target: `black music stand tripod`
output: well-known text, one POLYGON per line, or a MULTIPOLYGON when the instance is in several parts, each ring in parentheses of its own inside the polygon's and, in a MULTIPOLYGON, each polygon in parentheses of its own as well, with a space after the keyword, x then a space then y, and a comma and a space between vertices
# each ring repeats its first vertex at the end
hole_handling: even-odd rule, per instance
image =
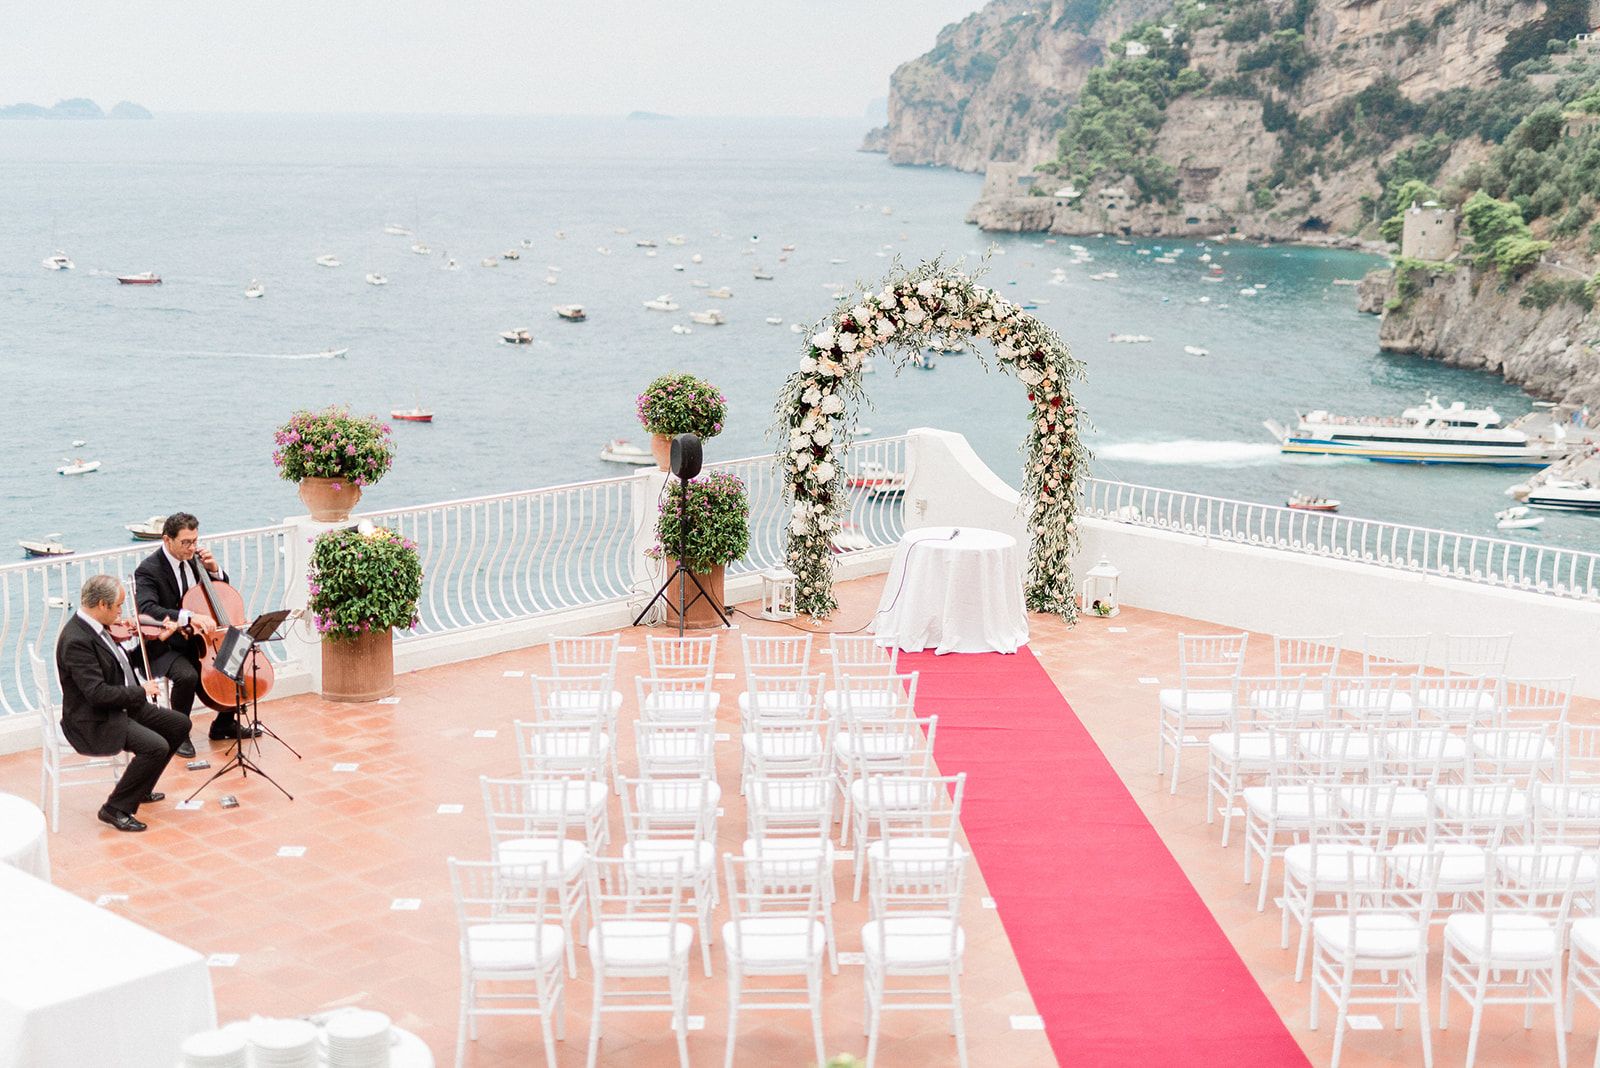
POLYGON ((633 625, 638 627, 657 602, 665 600, 669 615, 674 605, 668 593, 677 579, 677 626, 679 638, 684 635, 688 609, 703 598, 711 606, 724 626, 732 626, 723 605, 707 591, 698 578, 684 563, 688 536, 687 483, 701 471, 702 455, 700 439, 694 434, 680 434, 671 441, 670 473, 679 479, 679 540, 676 566, 636 618, 633 625), (687 585, 691 581, 698 592, 693 598, 687 598, 687 585))
POLYGON ((287 609, 262 614, 246 629, 230 626, 212 662, 216 668, 236 684, 235 716, 240 729, 229 759, 189 796, 190 801, 218 778, 237 766, 244 778, 253 770, 292 801, 293 796, 246 753, 246 740, 256 739, 256 752, 259 756, 259 735, 269 734, 299 759, 304 759, 278 735, 259 723, 259 688, 255 652, 258 645, 282 640, 282 636, 276 633, 290 614, 287 609), (247 674, 251 682, 252 700, 246 702, 244 685, 247 674))

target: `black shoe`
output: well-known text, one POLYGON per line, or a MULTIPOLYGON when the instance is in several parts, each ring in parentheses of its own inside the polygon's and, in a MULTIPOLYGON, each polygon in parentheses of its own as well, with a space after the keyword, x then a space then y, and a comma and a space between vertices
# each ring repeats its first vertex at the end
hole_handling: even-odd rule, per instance
POLYGON ((243 726, 236 722, 232 722, 219 725, 214 724, 208 732, 210 740, 217 741, 231 740, 242 737, 247 738, 259 737, 262 732, 259 727, 243 726))
POLYGON ((186 759, 190 759, 196 757, 196 750, 191 740, 186 737, 175 752, 177 756, 186 759))
POLYGON ((141 803, 156 803, 164 800, 166 796, 163 792, 151 792, 144 797, 141 803))
POLYGON ((116 829, 123 832, 144 832, 148 826, 131 815, 119 811, 108 806, 103 806, 99 809, 98 816, 99 820, 112 826, 116 829))

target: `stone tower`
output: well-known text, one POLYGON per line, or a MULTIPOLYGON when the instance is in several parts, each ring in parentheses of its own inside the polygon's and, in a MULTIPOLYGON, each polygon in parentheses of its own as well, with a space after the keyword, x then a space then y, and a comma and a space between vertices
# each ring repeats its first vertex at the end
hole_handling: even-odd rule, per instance
POLYGON ((1457 214, 1454 210, 1444 209, 1435 202, 1430 201, 1419 207, 1414 202, 1404 215, 1401 251, 1402 257, 1427 261, 1443 261, 1449 259, 1455 250, 1458 224, 1457 214))

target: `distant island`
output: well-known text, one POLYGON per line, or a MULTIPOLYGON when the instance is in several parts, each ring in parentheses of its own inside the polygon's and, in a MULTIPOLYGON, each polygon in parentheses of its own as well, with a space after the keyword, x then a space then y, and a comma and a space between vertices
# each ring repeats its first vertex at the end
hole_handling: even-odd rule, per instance
POLYGON ((152 113, 141 105, 127 101, 118 102, 109 112, 104 111, 92 100, 85 98, 64 99, 49 108, 30 103, 19 103, 8 105, 0 105, 0 119, 131 120, 146 120, 154 118, 152 113))
POLYGON ((673 116, 641 110, 637 110, 629 113, 626 118, 630 120, 647 120, 652 121, 671 120, 673 116))

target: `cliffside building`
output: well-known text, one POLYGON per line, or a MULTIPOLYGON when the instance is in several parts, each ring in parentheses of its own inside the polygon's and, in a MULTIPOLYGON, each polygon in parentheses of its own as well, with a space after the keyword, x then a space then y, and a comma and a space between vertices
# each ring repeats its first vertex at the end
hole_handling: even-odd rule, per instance
POLYGON ((1025 197, 1030 195, 1030 191, 1038 176, 1027 164, 1017 162, 990 161, 987 166, 981 198, 985 200, 1017 196, 1025 197))
POLYGON ((1449 259, 1455 251, 1458 226, 1457 212, 1443 208, 1432 200, 1421 206, 1413 204, 1404 215, 1401 248, 1401 256, 1408 258, 1429 261, 1443 261, 1449 259))

